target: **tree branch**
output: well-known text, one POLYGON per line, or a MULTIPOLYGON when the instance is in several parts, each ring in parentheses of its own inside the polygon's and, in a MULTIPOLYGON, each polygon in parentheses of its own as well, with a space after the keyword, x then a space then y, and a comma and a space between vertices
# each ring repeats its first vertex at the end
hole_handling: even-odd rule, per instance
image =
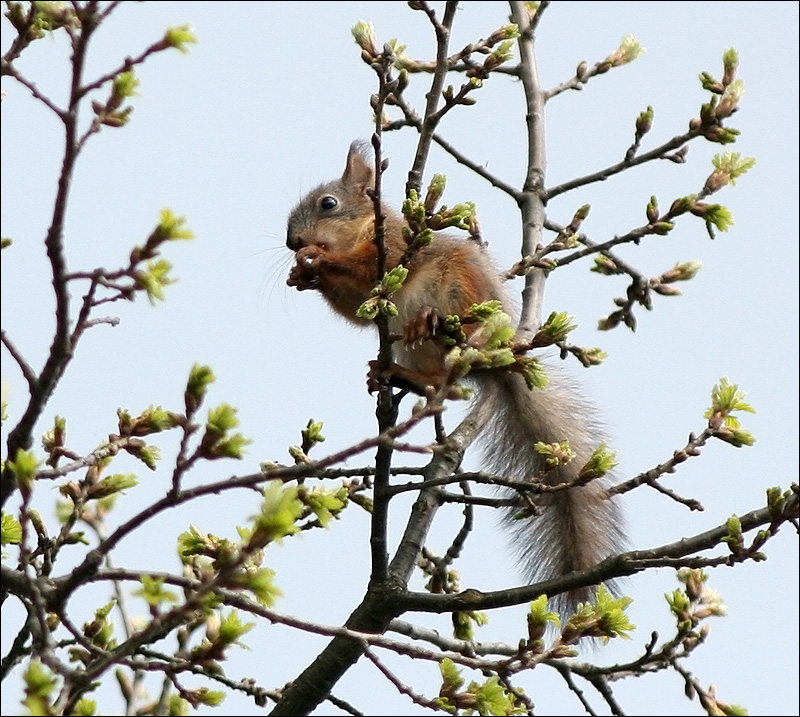
MULTIPOLYGON (((526 256, 533 253, 540 244, 545 218, 543 193, 546 161, 544 123, 544 94, 540 86, 534 50, 533 28, 529 9, 526 3, 519 0, 512 0, 510 4, 512 20, 517 24, 520 32, 518 43, 520 55, 520 76, 525 94, 528 153, 527 158, 526 176, 518 203, 522 216, 522 255, 526 256)), ((541 317, 546 275, 541 269, 533 269, 525 274, 525 286, 522 292, 522 307, 518 327, 518 337, 523 340, 535 334, 541 324, 541 317)))

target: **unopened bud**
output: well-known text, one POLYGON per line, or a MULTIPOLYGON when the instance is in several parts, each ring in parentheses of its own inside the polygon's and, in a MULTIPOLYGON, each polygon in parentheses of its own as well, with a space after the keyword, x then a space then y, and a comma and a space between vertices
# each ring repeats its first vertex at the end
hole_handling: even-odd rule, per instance
POLYGON ((663 236, 667 235, 674 227, 673 223, 666 221, 660 221, 653 224, 651 231, 655 234, 663 236))
POLYGON ((739 131, 731 128, 727 128, 716 125, 707 128, 703 135, 710 141, 722 144, 728 144, 736 141, 736 137, 739 135, 739 131))
POLYGON ((616 311, 605 317, 601 318, 598 322, 598 330, 604 331, 612 329, 619 325, 622 320, 623 316, 621 311, 616 311))
POLYGON ((636 121, 636 135, 637 139, 641 139, 645 134, 651 130, 654 115, 652 106, 648 106, 647 110, 640 113, 636 121))
POLYGON ((364 21, 359 21, 351 29, 352 34, 356 42, 363 50, 362 58, 366 60, 371 61, 380 54, 377 45, 377 41, 372 23, 364 21))
POLYGON ((439 173, 434 175, 428 188, 424 203, 425 209, 428 212, 433 212, 440 200, 444 192, 446 185, 446 175, 439 173))
POLYGON ((704 184, 703 193, 706 194, 712 194, 720 190, 728 184, 728 175, 725 171, 716 170, 711 173, 704 184))
POLYGON ((690 195, 676 199, 673 202, 668 213, 671 216, 677 216, 693 210, 697 203, 695 195, 690 195))
POLYGON ((680 264, 665 272, 661 276, 661 281, 665 283, 671 283, 677 281, 685 281, 694 278, 702 267, 702 263, 698 259, 680 264))
POLYGON ((567 227, 567 231, 572 234, 576 233, 580 227, 582 223, 587 217, 590 211, 591 207, 589 204, 585 204, 577 209, 571 221, 567 227))
POLYGON ((646 212, 647 218, 649 223, 655 223, 659 217, 659 213, 657 201, 656 197, 652 195, 647 206, 646 212))
POLYGON ((726 87, 734 82, 738 66, 738 54, 735 49, 730 48, 723 54, 724 73, 722 83, 726 87))
POLYGON ((677 296, 683 294, 678 288, 671 286, 667 284, 654 284, 652 287, 653 291, 661 295, 668 296, 677 296))

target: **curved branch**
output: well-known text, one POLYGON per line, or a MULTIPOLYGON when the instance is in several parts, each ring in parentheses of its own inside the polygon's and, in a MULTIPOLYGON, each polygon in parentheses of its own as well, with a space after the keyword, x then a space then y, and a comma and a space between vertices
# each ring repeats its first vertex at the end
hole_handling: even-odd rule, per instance
MULTIPOLYGON (((451 595, 433 595, 425 593, 408 593, 398 597, 402 611, 413 611, 441 613, 463 610, 484 610, 530 602, 543 594, 550 596, 572 589, 593 585, 616 578, 629 576, 649 568, 662 567, 681 567, 696 559, 695 554, 715 547, 731 532, 725 523, 715 528, 677 542, 645 550, 631 551, 610 557, 590 569, 570 573, 562 577, 518 588, 486 592, 470 589, 451 595)), ((788 522, 797 517, 799 501, 797 493, 793 493, 786 501, 777 517, 772 507, 764 507, 740 516, 741 528, 744 533, 765 525, 773 525, 775 521, 788 522)), ((730 564, 740 559, 731 553, 722 560, 712 558, 703 560, 703 565, 730 564)))
POLYGON ((677 161, 665 153, 674 150, 678 150, 688 142, 702 135, 703 129, 695 129, 674 137, 653 150, 615 164, 585 176, 573 179, 546 190, 544 194, 548 200, 567 192, 599 181, 603 181, 630 168, 658 159, 668 159, 677 161))
POLYGON ((38 378, 35 372, 28 362, 10 339, 4 329, 0 334, 0 339, 17 364, 23 376, 28 384, 30 393, 34 391, 37 384, 38 378))

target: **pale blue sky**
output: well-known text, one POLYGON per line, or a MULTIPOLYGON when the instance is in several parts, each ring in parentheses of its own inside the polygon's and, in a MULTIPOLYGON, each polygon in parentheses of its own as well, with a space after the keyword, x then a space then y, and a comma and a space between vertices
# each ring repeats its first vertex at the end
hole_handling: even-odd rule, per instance
MULTIPOLYGON (((130 126, 93 137, 77 170, 67 227, 70 269, 116 268, 153 227, 163 206, 186 218, 197 239, 167 248, 178 281, 156 309, 141 301, 108 307, 122 324, 88 331, 38 430, 43 432, 56 414, 67 416, 70 447, 88 452, 116 427, 116 408, 180 407, 187 372, 195 361, 211 365, 217 377, 208 403, 238 406, 242 432, 253 440, 246 461, 203 465, 189 479, 198 483, 251 472, 262 459, 284 461, 310 416, 326 424, 319 457, 374 433, 374 401, 364 390, 365 365, 375 352, 375 336, 345 326, 312 291, 300 294, 284 285, 292 257, 283 244, 286 215, 307 189, 341 173, 348 144, 372 133, 369 97, 376 85, 349 32, 359 18, 374 22, 380 42, 397 37, 413 56, 430 57, 433 39, 425 17, 402 2, 224 3, 126 3, 97 35, 90 50, 89 73, 102 74, 157 39, 168 25, 191 24, 199 40, 187 56, 163 52, 136 71, 141 83, 130 126)), ((758 160, 752 171, 714 197, 734 214, 735 226, 711 242, 701 221, 684 221, 670 238, 649 238, 618 253, 649 276, 680 262, 699 258, 704 268, 679 297, 655 297, 653 312, 638 310, 639 329, 598 333, 594 327, 624 290, 625 280, 591 275, 588 262, 555 273, 548 285, 544 311, 567 311, 576 317, 575 343, 601 347, 610 356, 602 367, 571 370, 602 409, 625 479, 668 459, 692 431, 702 430, 711 387, 724 375, 739 384, 758 413, 743 420, 759 441, 748 449, 712 444, 664 483, 703 502, 706 512, 696 513, 643 489, 626 501, 633 547, 652 547, 717 526, 731 515, 763 506, 766 486, 787 486, 797 476, 797 392, 798 4, 793 2, 553 2, 537 33, 542 84, 549 87, 571 76, 580 60, 600 61, 630 32, 647 50, 643 57, 551 102, 547 114, 548 186, 620 160, 632 139, 635 116, 651 104, 656 118, 645 149, 681 132, 707 96, 696 79, 701 70, 720 75, 723 50, 737 48, 746 89, 741 111, 728 122, 743 133, 733 149, 758 160)), ((767 547, 768 562, 712 571, 710 582, 729 606, 729 616, 712 621, 709 640, 686 665, 704 685, 714 684, 721 700, 744 705, 754 714, 798 714, 798 540, 786 527, 767 547)), ((40 367, 49 344, 53 305, 42 243, 60 159, 59 126, 22 87, 4 78, 2 137, 2 235, 15 239, 2 261, 2 325, 34 366, 40 367)), ((286 596, 275 608, 314 621, 339 625, 359 601, 368 575, 367 519, 355 508, 330 527, 269 549, 268 559, 286 596)), ((693 142, 686 165, 659 163, 561 197, 549 206, 550 217, 567 224, 577 206, 589 202, 593 209, 582 229, 597 242, 641 224, 650 194, 666 208, 673 199, 699 190, 720 147, 693 142)), ((524 158, 521 89, 505 77, 491 77, 474 106, 449 114, 440 131, 510 183, 521 184, 524 158)), ((238 493, 205 500, 148 523, 146 542, 124 541, 115 562, 142 569, 177 570, 174 538, 190 524, 228 538, 258 507, 255 493, 238 493)), ((232 651, 226 670, 232 678, 254 677, 266 688, 279 688, 308 664, 326 641, 264 624, 244 638, 251 651, 232 651)), ((447 204, 473 199, 498 266, 509 266, 518 255, 519 219, 513 202, 434 150, 427 171, 448 174, 447 204)), ((653 630, 668 638, 673 624, 662 595, 677 587, 673 571, 663 570, 628 580, 634 639, 590 656, 602 662, 625 661, 640 652, 653 630)), ((460 565, 463 587, 500 588, 516 582, 511 559, 490 515, 480 512, 476 533, 460 565)), ((674 674, 660 674, 614 686, 628 714, 703 714, 674 674)), ((334 690, 369 714, 424 714, 385 683, 372 665, 359 663, 334 690)), ((57 100, 64 96, 66 52, 62 41, 43 39, 24 54, 17 67, 57 100)), ((484 36, 507 21, 505 2, 468 2, 457 15, 454 48, 484 36)), ((165 468, 142 478, 114 515, 121 522, 165 493, 176 442, 166 434, 158 440, 165 468)), ((547 670, 517 680, 533 696, 539 714, 579 714, 580 707, 547 670)), ((406 133, 386 136, 386 199, 399 204, 415 137, 406 133)), ((1 382, 10 407, 3 440, 26 404, 26 384, 4 349, 1 382)), ((499 611, 478 638, 515 643, 524 630, 523 609, 499 611)), ((389 659, 399 675, 420 693, 439 689, 436 668, 389 659)), ((442 552, 460 518, 443 513, 429 545, 442 552)), ((262 714, 249 700, 232 694, 220 713, 262 714)), ((6 603, 2 617, 3 655, 20 613, 6 603)), ((20 714, 15 688, 3 684, 2 714, 20 714)), ((80 621, 111 597, 102 591, 86 601, 80 621)), ((392 513, 393 536, 404 525, 404 504, 392 513)), ((448 619, 423 616, 419 622, 447 631, 448 619)), ((2 20, 2 48, 8 47, 9 24, 2 20)), ((459 412, 454 406, 445 420, 452 428, 459 412)), ((43 511, 56 498, 44 490, 43 511)), ((329 704, 315 714, 339 714, 329 704)))

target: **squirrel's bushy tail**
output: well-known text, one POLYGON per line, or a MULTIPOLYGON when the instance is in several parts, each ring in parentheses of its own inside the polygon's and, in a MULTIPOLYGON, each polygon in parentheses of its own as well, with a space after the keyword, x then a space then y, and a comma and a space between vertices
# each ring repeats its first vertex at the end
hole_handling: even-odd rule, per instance
MULTIPOLYGON (((576 457, 565 465, 549 471, 539 479, 551 485, 574 481, 591 454, 604 439, 593 408, 574 391, 556 367, 546 366, 549 383, 547 388, 529 390, 520 375, 496 370, 483 371, 477 378, 479 388, 475 408, 483 425, 481 438, 486 469, 520 481, 528 480, 545 466, 543 457, 533 449, 536 442, 554 443, 568 439, 576 457)), ((532 496, 541 513, 528 518, 514 519, 520 508, 510 508, 505 519, 513 548, 520 561, 525 578, 533 582, 557 577, 571 571, 588 568, 623 547, 625 536, 621 513, 615 500, 606 497, 607 481, 601 477, 584 486, 532 496)), ((553 597, 553 605, 562 616, 571 613, 577 603, 592 599, 595 588, 581 588, 553 597)))

